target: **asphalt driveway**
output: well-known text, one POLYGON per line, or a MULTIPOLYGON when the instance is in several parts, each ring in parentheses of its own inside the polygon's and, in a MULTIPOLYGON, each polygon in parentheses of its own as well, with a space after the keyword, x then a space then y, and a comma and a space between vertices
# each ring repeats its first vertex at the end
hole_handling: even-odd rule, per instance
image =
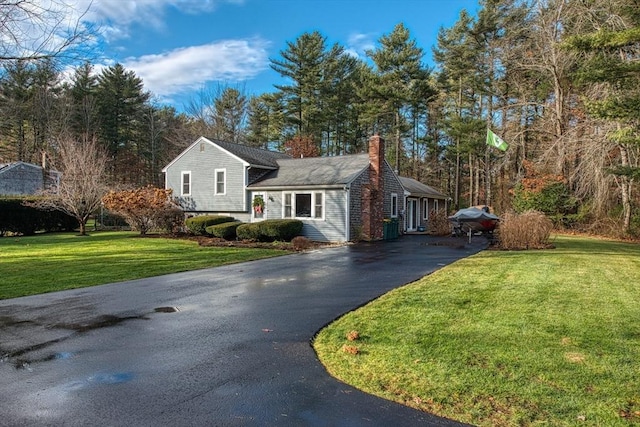
MULTIPOLYGON (((393 242, 345 246, 234 265, 51 294, 0 301, 0 425, 156 426, 163 425, 291 425, 320 426, 457 425, 449 421, 368 395, 330 377, 318 361, 309 342, 317 331, 332 320, 392 289, 415 280, 447 264, 484 249, 485 239, 477 238, 470 244, 463 239, 406 236, 393 242)), ((42 279, 47 281, 47 271, 42 271, 42 279)))

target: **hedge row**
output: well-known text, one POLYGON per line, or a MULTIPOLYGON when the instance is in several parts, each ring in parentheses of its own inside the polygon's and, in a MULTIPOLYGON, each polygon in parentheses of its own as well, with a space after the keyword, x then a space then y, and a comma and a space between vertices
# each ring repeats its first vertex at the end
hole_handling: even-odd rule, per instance
POLYGON ((227 216, 213 215, 202 215, 189 218, 185 220, 185 225, 189 231, 193 234, 198 235, 206 235, 207 233, 206 228, 211 226, 228 222, 232 222, 236 220, 231 217, 227 216))
POLYGON ((37 231, 70 231, 76 229, 79 225, 76 219, 66 214, 59 211, 46 211, 37 209, 33 207, 26 206, 22 203, 36 200, 32 198, 23 198, 15 197, 13 198, 0 198, 0 235, 4 235, 8 233, 16 233, 24 235, 33 235, 37 231))
POLYGON ((295 237, 301 234, 303 226, 302 221, 290 219, 272 219, 259 222, 239 225, 236 230, 237 237, 242 240, 253 240, 267 242, 276 241, 290 241, 295 237))

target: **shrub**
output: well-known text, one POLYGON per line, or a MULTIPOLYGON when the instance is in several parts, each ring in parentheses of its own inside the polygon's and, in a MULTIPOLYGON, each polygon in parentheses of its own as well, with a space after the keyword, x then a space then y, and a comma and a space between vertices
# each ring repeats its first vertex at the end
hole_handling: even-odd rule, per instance
POLYGON ((166 227, 168 218, 175 217, 178 207, 171 200, 171 196, 172 190, 157 188, 150 186, 130 190, 114 191, 109 191, 102 199, 105 208, 114 212, 122 216, 127 222, 133 230, 137 230, 143 235, 154 228, 158 228, 158 223, 164 223, 162 227, 166 227))
POLYGON ((449 235, 452 230, 452 226, 445 211, 443 210, 432 210, 429 214, 428 226, 428 230, 431 234, 439 236, 449 235))
POLYGON ((162 209, 156 216, 154 223, 157 229, 167 233, 176 234, 182 231, 184 224, 184 214, 183 210, 177 207, 162 209))
POLYGON ((207 235, 206 228, 209 226, 235 221, 234 217, 215 215, 203 215, 189 218, 184 222, 187 228, 192 234, 199 235, 207 235))
POLYGON ((303 225, 302 221, 291 219, 273 219, 259 222, 259 228, 261 236, 267 241, 273 241, 277 240, 290 242, 294 237, 299 236, 302 231, 303 225))
POLYGON ((312 242, 307 238, 303 236, 295 236, 291 241, 292 245, 295 250, 305 250, 311 247, 312 246, 312 242))
POLYGON ((301 220, 281 219, 273 219, 249 224, 242 224, 236 230, 238 238, 244 240, 254 240, 266 242, 278 241, 290 241, 302 232, 303 224, 301 220))
POLYGON ((549 241, 550 235, 553 225, 550 219, 541 212, 537 211, 528 211, 521 214, 511 213, 507 213, 502 216, 498 229, 498 233, 499 244, 502 249, 514 250, 521 249, 537 249, 549 247, 549 241))
POLYGON ((260 232, 258 227, 259 223, 248 223, 246 224, 242 224, 238 226, 236 230, 237 238, 241 240, 259 240, 260 236, 260 232))
POLYGON ((0 198, 0 235, 4 235, 8 233, 15 233, 25 235, 33 235, 37 231, 69 231, 77 228, 79 224, 76 219, 58 210, 41 210, 30 205, 39 199, 36 197, 10 197, 6 198, 0 198))
POLYGON ((239 221, 235 221, 233 222, 227 222, 206 227, 206 233, 211 235, 215 237, 221 238, 227 240, 235 240, 237 236, 236 229, 243 223, 239 221))

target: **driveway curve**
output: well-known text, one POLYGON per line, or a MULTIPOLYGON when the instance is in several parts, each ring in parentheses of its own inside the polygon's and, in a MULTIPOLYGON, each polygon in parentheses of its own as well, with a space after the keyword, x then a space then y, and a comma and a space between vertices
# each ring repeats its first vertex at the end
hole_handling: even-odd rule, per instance
POLYGON ((309 342, 318 330, 339 316, 399 286, 415 280, 447 264, 480 251, 487 245, 480 237, 469 243, 463 239, 405 236, 396 241, 344 246, 239 264, 82 289, 0 301, 0 425, 201 426, 252 425, 355 426, 423 425, 454 426, 455 422, 426 414, 361 392, 330 377, 319 362, 309 342))

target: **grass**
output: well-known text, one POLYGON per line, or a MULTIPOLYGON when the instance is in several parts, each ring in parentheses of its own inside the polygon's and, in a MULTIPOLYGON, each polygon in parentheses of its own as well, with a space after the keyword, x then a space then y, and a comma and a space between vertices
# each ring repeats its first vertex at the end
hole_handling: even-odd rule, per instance
POLYGON ((96 232, 84 237, 69 233, 46 234, 26 237, 0 237, 0 269, 2 277, 0 284, 0 299, 4 299, 129 280, 252 260, 285 254, 284 250, 272 249, 201 247, 193 241, 156 237, 140 237, 136 233, 124 232, 96 232))
POLYGON ((551 250, 510 252, 486 251, 458 262, 403 288, 396 290, 341 318, 319 333, 313 344, 322 362, 332 375, 367 392, 435 414, 471 424, 489 426, 536 425, 575 425, 608 426, 640 424, 640 263, 640 245, 575 237, 557 237, 551 250), (353 342, 347 339, 349 331, 358 331, 359 338, 353 342))

